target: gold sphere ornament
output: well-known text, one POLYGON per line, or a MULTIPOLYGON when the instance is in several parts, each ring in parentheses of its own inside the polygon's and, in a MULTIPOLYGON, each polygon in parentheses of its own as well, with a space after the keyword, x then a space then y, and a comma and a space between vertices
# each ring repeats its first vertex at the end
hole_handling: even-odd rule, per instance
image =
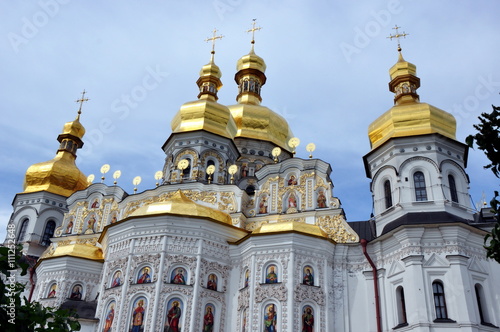
POLYGON ((272 153, 271 151, 273 158, 274 156, 274 162, 277 163, 278 161, 278 157, 281 153, 281 148, 277 147, 275 147, 272 151, 272 153))
POLYGON ((300 145, 300 139, 296 137, 293 137, 289 140, 288 144, 292 149, 292 153, 294 156, 296 152, 295 148, 300 145))
POLYGON ((313 143, 308 143, 306 147, 306 152, 307 150, 310 154, 309 153, 309 158, 310 158, 314 157, 312 156, 312 152, 315 151, 316 147, 317 146, 313 143))
POLYGON ((120 178, 121 174, 121 172, 122 171, 118 170, 114 172, 113 175, 114 181, 114 185, 118 184, 117 183, 117 179, 120 178))
POLYGON ((234 173, 235 175, 238 169, 238 166, 233 164, 234 165, 231 165, 228 169, 228 171, 231 176, 230 180, 231 182, 232 185, 234 181, 234 173))
POLYGON ((87 182, 89 185, 92 184, 93 180, 94 182, 95 176, 94 174, 90 174, 87 178, 87 182))
POLYGON ((157 171, 154 176, 155 180, 157 181, 156 184, 157 188, 159 185, 159 180, 162 179, 163 175, 163 172, 161 171, 157 171))
POLYGON ((189 165, 189 161, 186 159, 182 159, 184 160, 180 160, 177 166, 178 168, 182 170, 186 169, 189 165))

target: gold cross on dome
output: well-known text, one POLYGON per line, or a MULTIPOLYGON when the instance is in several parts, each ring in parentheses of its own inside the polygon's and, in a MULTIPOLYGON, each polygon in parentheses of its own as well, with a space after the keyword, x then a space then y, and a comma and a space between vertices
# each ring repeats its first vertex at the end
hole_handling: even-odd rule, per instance
POLYGON ((90 99, 86 98, 85 97, 86 92, 87 91, 83 90, 82 95, 82 97, 74 102, 80 103, 79 107, 78 114, 81 114, 81 111, 83 102, 86 102, 90 99))
POLYGON ((394 35, 390 34, 387 38, 391 39, 396 38, 398 42, 398 50, 400 53, 401 49, 400 44, 400 39, 401 37, 405 38, 405 37, 410 34, 406 34, 405 32, 401 33, 399 33, 399 29, 402 27, 398 27, 396 24, 394 28, 391 28, 396 30, 396 34, 394 35))
POLYGON ((257 31, 263 28, 259 27, 256 27, 256 19, 253 19, 252 28, 246 31, 247 32, 252 32, 252 38, 251 43, 253 44, 255 43, 254 36, 255 31, 257 31))
POLYGON ((225 36, 222 35, 216 36, 217 32, 217 30, 215 27, 213 31, 213 36, 204 40, 207 42, 212 41, 212 49, 211 54, 215 54, 215 42, 217 39, 221 39, 225 36))

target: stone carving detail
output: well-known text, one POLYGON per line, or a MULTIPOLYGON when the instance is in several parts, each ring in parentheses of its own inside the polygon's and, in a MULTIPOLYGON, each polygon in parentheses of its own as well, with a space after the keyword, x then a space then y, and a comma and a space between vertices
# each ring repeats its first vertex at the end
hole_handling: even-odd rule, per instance
POLYGON ((322 216, 317 218, 317 224, 327 233, 329 238, 339 243, 355 243, 359 242, 359 236, 352 229, 347 223, 342 215, 338 214, 339 215, 331 216, 332 215, 322 216))
POLYGON ((238 297, 238 303, 237 310, 239 311, 249 306, 250 292, 248 288, 248 287, 241 290, 240 291, 238 297))
POLYGON ((325 305, 326 296, 322 289, 319 287, 303 285, 304 284, 298 284, 294 291, 294 301, 301 302, 305 300, 311 300, 318 304, 322 306, 325 305))
POLYGON ((288 293, 287 287, 282 283, 276 284, 260 284, 254 289, 255 295, 255 302, 260 303, 265 300, 271 298, 275 298, 282 302, 287 301, 287 297, 288 293))
POLYGON ((198 250, 197 239, 180 236, 173 236, 169 242, 167 246, 167 250, 170 252, 178 252, 183 253, 196 254, 198 250))
POLYGON ((208 261, 204 259, 201 259, 201 268, 199 281, 199 285, 206 288, 206 284, 207 280, 209 274, 213 272, 218 272, 221 277, 219 278, 218 283, 218 292, 226 292, 228 279, 227 277, 229 274, 229 270, 228 266, 220 264, 217 262, 208 261))

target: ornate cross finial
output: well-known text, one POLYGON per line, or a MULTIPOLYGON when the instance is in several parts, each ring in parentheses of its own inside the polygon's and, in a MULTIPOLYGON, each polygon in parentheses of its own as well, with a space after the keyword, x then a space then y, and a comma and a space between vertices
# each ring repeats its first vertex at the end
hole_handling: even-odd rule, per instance
POLYGON ((79 116, 81 113, 81 111, 83 102, 85 102, 89 100, 88 98, 85 98, 86 91, 84 90, 83 89, 82 96, 82 97, 74 102, 80 103, 78 113, 79 116))
POLYGON ((404 33, 399 33, 398 29, 402 28, 400 26, 399 28, 396 24, 394 28, 391 28, 396 30, 396 34, 394 35, 390 34, 390 36, 386 38, 392 39, 395 38, 398 40, 398 52, 401 52, 400 42, 400 38, 402 37, 404 38, 408 35, 410 35, 403 32, 404 33))
POLYGON ((255 31, 257 31, 263 28, 259 27, 256 27, 256 19, 253 19, 252 28, 246 31, 247 32, 252 32, 252 38, 251 43, 253 44, 255 43, 254 36, 255 31))
POLYGON ((217 39, 221 39, 225 36, 222 35, 216 36, 217 32, 217 30, 215 27, 213 31, 213 36, 204 40, 207 42, 212 41, 212 49, 211 53, 212 55, 215 54, 215 42, 217 39))

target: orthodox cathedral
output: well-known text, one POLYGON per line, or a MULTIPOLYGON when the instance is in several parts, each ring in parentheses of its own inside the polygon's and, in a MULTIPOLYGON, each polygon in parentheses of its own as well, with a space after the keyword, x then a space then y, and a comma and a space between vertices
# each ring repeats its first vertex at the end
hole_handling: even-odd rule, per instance
POLYGON ((371 220, 348 223, 339 199, 334 196, 330 165, 324 160, 295 158, 296 139, 284 118, 261 104, 261 90, 267 81, 265 61, 254 52, 253 39, 250 52, 237 61, 235 80, 238 87, 237 104, 227 106, 217 102, 222 73, 212 57, 202 68, 197 83, 199 90, 197 99, 183 104, 171 122, 172 133, 161 146, 166 155, 162 171, 157 173, 157 187, 129 194, 116 184, 93 183, 75 164, 77 150, 83 146, 85 129, 80 120, 81 105, 76 119, 65 124, 57 139, 60 144, 54 159, 30 166, 26 172, 23 191, 15 196, 9 225, 15 225, 17 242, 24 244, 24 253, 32 263, 31 273, 25 278, 28 298, 46 306, 76 309, 83 331, 183 331, 273 332, 368 331, 497 331, 500 324, 500 264, 487 259, 482 240, 494 221, 486 210, 478 212, 469 204, 466 145, 456 140, 456 123, 453 115, 420 100, 417 90, 420 84, 415 65, 405 60, 401 52, 390 72, 389 90, 394 93, 394 106, 374 120, 367 130, 371 145, 363 159, 367 176, 370 180, 374 211, 371 220))

